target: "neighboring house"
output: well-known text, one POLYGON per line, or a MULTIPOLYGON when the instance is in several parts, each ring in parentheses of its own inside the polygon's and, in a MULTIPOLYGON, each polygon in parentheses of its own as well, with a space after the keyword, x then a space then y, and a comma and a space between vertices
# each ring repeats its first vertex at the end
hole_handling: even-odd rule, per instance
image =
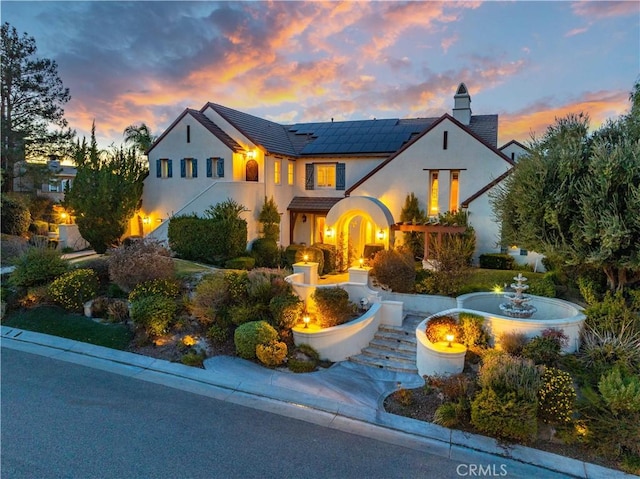
POLYGON ((360 256, 366 244, 377 243, 389 248, 403 239, 392 227, 399 219, 406 196, 413 192, 431 217, 449 210, 466 210, 477 235, 477 253, 500 251, 500 229, 494 218, 488 194, 506 176, 524 147, 515 141, 504 146, 506 153, 497 147, 498 115, 472 115, 470 95, 465 84, 460 84, 455 94, 453 111, 436 118, 384 119, 303 123, 283 125, 209 102, 199 110, 186 109, 157 140, 148 151, 150 174, 145 183, 141 214, 146 235, 166 241, 168 221, 172 215, 201 214, 211 205, 232 198, 249 209, 242 217, 247 220, 249 241, 259 237, 258 215, 266 197, 274 197, 282 215, 280 244, 325 242, 335 244, 339 236, 350 243, 360 256))
POLYGON ((33 179, 27 174, 28 170, 25 166, 25 162, 18 162, 15 166, 15 176, 13 180, 13 190, 17 192, 34 192, 39 196, 47 197, 55 202, 59 202, 63 200, 66 189, 70 187, 76 175, 77 171, 76 166, 64 165, 58 160, 51 159, 46 163, 50 171, 49 180, 47 183, 33 185, 33 179))

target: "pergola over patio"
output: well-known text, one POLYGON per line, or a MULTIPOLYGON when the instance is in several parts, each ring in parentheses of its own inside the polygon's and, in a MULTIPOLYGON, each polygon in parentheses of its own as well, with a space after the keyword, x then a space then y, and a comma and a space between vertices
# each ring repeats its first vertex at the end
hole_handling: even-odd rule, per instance
POLYGON ((430 234, 437 234, 437 244, 439 248, 442 241, 442 234, 454 234, 463 233, 468 228, 465 226, 454 226, 430 224, 411 224, 397 223, 390 226, 390 229, 394 231, 407 232, 422 232, 425 234, 424 249, 424 258, 425 260, 429 259, 429 254, 430 234))

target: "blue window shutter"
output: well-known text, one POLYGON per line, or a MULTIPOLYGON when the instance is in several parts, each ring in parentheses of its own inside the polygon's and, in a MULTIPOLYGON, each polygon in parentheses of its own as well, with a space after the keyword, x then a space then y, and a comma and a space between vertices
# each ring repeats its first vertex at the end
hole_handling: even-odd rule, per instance
POLYGON ((217 171, 217 175, 219 178, 223 178, 224 176, 224 159, 222 158, 218 158, 216 162, 217 171))
POLYGON ((209 179, 210 178, 213 176, 213 170, 212 166, 213 162, 213 158, 207 158, 206 161, 206 175, 209 179))
POLYGON ((197 160, 198 159, 194 158, 191 160, 192 168, 192 176, 193 178, 197 178, 198 172, 197 164, 197 160))
POLYGON ((345 176, 346 176, 345 171, 345 163, 337 163, 336 168, 336 190, 345 190, 346 179, 345 176))
POLYGON ((185 159, 181 159, 180 162, 180 169, 181 173, 180 174, 182 178, 185 178, 186 176, 186 161, 185 159))
POLYGON ((172 177, 172 160, 170 159, 168 160, 167 171, 167 177, 170 178, 172 177))
POLYGON ((305 167, 305 189, 308 190, 313 190, 314 188, 314 164, 306 164, 305 167))
POLYGON ((161 178, 162 174, 162 164, 160 159, 156 160, 156 176, 157 178, 161 178))

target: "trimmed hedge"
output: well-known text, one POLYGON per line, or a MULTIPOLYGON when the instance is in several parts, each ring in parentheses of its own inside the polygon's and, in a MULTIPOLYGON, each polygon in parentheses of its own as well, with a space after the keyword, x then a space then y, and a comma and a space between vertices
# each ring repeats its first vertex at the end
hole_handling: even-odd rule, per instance
POLYGON ((296 255, 297 251, 307 247, 304 245, 295 244, 291 244, 287 246, 284 253, 286 265, 291 267, 296 261, 296 255))
POLYGON ((236 351, 241 358, 248 359, 256 359, 256 349, 259 344, 268 344, 278 339, 278 334, 276 330, 265 321, 253 321, 241 325, 237 328, 234 334, 234 343, 236 347, 236 351))
POLYGON ((278 266, 280 262, 280 251, 276 241, 270 238, 259 238, 253 241, 251 251, 253 258, 255 258, 255 264, 259 267, 268 267, 272 268, 278 266))
POLYGON ((225 261, 225 268, 232 269, 245 270, 249 270, 253 269, 256 263, 256 259, 252 257, 242 256, 225 261))
POLYGON ((337 253, 335 245, 320 243, 315 243, 313 247, 321 250, 323 254, 324 264, 323 272, 326 273, 336 272, 336 267, 337 253))
POLYGON ((316 321, 322 328, 326 328, 342 324, 350 320, 356 310, 356 304, 350 303, 348 293, 344 289, 337 287, 330 287, 326 288, 317 288, 311 297, 315 301, 317 309, 316 321))
POLYGON ((170 219, 168 231, 169 245, 176 255, 184 259, 211 264, 222 264, 231 259, 239 257, 245 252, 247 240, 247 224, 245 220, 239 219, 222 219, 200 218, 196 216, 178 216, 170 219))
POLYGON ((488 253, 484 254, 480 254, 479 261, 480 268, 490 269, 505 270, 510 270, 514 269, 515 265, 515 260, 512 256, 507 254, 493 253, 488 253))
POLYGON ((325 273, 324 262, 324 254, 322 250, 316 247, 304 247, 297 250, 295 254, 295 263, 304 262, 304 256, 308 254, 308 261, 318 263, 318 275, 322 275, 325 273))

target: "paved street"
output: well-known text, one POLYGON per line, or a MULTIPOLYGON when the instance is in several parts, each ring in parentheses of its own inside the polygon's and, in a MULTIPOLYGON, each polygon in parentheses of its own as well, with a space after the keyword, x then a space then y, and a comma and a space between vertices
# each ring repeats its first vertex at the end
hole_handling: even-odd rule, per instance
POLYGON ((447 459, 322 427, 296 420, 85 367, 2 348, 2 476, 9 478, 84 478, 101 477, 124 478, 232 478, 303 477, 307 478, 386 477, 456 477, 456 463, 447 459))

